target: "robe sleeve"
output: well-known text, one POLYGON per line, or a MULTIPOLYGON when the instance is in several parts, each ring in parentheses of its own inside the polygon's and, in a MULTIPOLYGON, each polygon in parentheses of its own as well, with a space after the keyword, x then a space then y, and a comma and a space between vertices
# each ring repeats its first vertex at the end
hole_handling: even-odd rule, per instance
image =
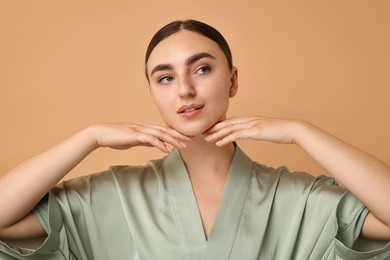
POLYGON ((353 260, 368 259, 390 259, 390 243, 387 241, 360 241, 359 238, 365 219, 369 211, 358 198, 344 188, 337 185, 334 179, 324 176, 319 176, 315 178, 308 174, 300 172, 296 172, 291 175, 286 169, 278 184, 278 191, 275 196, 273 210, 274 208, 274 215, 283 216, 278 218, 276 230, 278 230, 279 226, 284 226, 287 231, 285 235, 278 237, 279 241, 286 235, 287 252, 292 252, 288 256, 292 259, 349 259, 353 260))
MULTIPOLYGON (((35 215, 47 234, 46 239, 37 246, 29 247, 17 240, 17 245, 11 241, 0 242, 0 259, 32 259, 36 260, 57 259, 69 260, 82 259, 137 259, 137 251, 122 204, 122 199, 113 176, 113 170, 109 170, 86 176, 79 177, 60 183, 47 194, 34 209, 35 215)), ((129 167, 129 171, 122 172, 131 174, 133 168, 129 167)), ((130 194, 127 189, 125 194, 130 194)))
POLYGON ((47 237, 41 244, 34 248, 34 249, 27 245, 21 246, 16 246, 11 243, 0 242, 0 259, 26 259, 30 260, 63 259, 71 260, 76 259, 69 250, 68 244, 68 240, 63 223, 63 219, 59 205, 53 193, 49 192, 34 209, 34 213, 40 223, 47 233, 47 237))
MULTIPOLYGON (((94 252, 97 246, 92 249, 90 241, 97 237, 95 230, 99 227, 103 229, 112 227, 109 220, 115 221, 119 225, 124 225, 121 216, 121 207, 118 203, 115 185, 112 181, 112 176, 110 171, 106 171, 101 173, 80 177, 61 183, 52 189, 38 204, 33 211, 36 217, 48 235, 45 240, 39 245, 34 247, 29 247, 24 242, 18 241, 18 245, 12 243, 0 242, 0 259, 35 259, 39 260, 52 259, 62 259, 66 260, 83 259, 89 259, 94 252), (113 210, 107 210, 108 207, 113 210)), ((112 241, 117 242, 113 236, 105 236, 112 241)))
POLYGON ((334 246, 336 259, 352 259, 356 260, 369 259, 390 259, 390 241, 359 240, 358 238, 364 223, 365 218, 369 212, 367 208, 363 206, 357 198, 349 192, 346 192, 338 203, 336 211, 336 215, 338 226, 338 231, 334 241, 334 246))

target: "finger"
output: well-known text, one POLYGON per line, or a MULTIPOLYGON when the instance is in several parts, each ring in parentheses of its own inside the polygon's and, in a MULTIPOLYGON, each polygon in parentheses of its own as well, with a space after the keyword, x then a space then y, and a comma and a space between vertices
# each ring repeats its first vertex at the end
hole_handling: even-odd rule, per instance
POLYGON ((162 141, 170 144, 178 148, 184 148, 187 146, 180 140, 179 140, 163 130, 156 128, 143 128, 145 129, 140 129, 139 131, 144 133, 149 134, 162 141))
POLYGON ((164 131, 168 133, 174 137, 183 141, 192 141, 192 138, 189 136, 185 135, 181 133, 176 130, 169 127, 163 126, 157 126, 157 128, 164 131))
POLYGON ((220 140, 216 142, 216 145, 221 147, 222 146, 226 145, 226 144, 234 142, 240 139, 246 139, 251 138, 251 132, 254 130, 250 129, 239 129, 241 130, 234 131, 220 140))
POLYGON ((221 129, 207 136, 205 139, 208 142, 214 142, 222 139, 236 131, 245 129, 252 128, 254 124, 253 125, 253 121, 248 121, 244 123, 237 123, 228 125, 221 129))
POLYGON ((250 122, 256 119, 257 118, 251 117, 234 117, 227 119, 220 122, 216 124, 212 127, 206 131, 206 134, 211 134, 225 128, 230 126, 231 125, 240 124, 250 122))
POLYGON ((234 123, 235 120, 231 119, 226 119, 218 122, 214 125, 208 129, 203 133, 207 134, 211 134, 222 129, 231 124, 235 124, 234 123))
POLYGON ((150 146, 155 147, 161 150, 162 152, 169 153, 172 151, 166 144, 157 138, 151 135, 141 133, 138 137, 137 140, 139 143, 145 146, 150 146))
POLYGON ((136 123, 136 125, 141 126, 147 128, 152 128, 161 130, 168 133, 174 137, 183 141, 191 141, 192 139, 192 138, 183 134, 179 132, 178 131, 166 126, 155 125, 151 125, 142 123, 136 123))

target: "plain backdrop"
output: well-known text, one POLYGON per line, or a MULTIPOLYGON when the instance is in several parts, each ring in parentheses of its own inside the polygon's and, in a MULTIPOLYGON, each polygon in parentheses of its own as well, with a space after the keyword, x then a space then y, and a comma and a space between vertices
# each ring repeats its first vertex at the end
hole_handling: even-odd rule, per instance
MULTIPOLYGON (((144 74, 144 54, 149 40, 158 29, 172 20, 192 18, 209 23, 219 30, 231 45, 234 64, 239 68, 239 93, 231 102, 228 116, 251 116, 256 115, 304 119, 390 164, 390 1, 345 0, 341 1, 250 1, 168 0, 164 1, 116 0, 53 1, 49 0, 19 1, 0 0, 0 116, 1 120, 0 141, 0 174, 27 158, 46 149, 86 126, 98 122, 143 121, 149 123, 162 124, 159 114, 152 101, 144 74)), ((245 140, 237 142, 252 159, 271 166, 287 165, 291 170, 304 170, 316 175, 327 173, 299 148, 292 145, 280 145, 245 140)), ((127 151, 101 149, 94 152, 69 174, 67 178, 105 170, 109 165, 126 164, 138 165, 163 156, 157 149, 138 147, 127 151)))

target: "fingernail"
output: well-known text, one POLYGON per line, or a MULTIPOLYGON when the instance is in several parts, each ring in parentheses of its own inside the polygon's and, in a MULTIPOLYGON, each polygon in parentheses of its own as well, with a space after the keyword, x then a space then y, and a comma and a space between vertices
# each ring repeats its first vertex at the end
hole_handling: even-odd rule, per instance
POLYGON ((186 146, 186 144, 184 142, 180 141, 179 142, 180 146, 183 148, 187 147, 186 146))
POLYGON ((218 141, 217 140, 216 145, 219 146, 222 144, 222 140, 218 141))

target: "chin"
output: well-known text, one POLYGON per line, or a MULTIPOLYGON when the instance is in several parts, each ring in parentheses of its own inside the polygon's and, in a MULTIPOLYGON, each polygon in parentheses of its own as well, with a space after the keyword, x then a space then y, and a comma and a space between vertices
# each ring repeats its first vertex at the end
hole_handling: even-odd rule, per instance
POLYGON ((201 135, 216 124, 222 120, 218 120, 216 121, 210 122, 202 124, 197 123, 195 124, 190 124, 180 125, 175 127, 171 127, 173 128, 179 132, 185 135, 190 136, 197 136, 201 135))
POLYGON ((201 135, 216 124, 226 119, 226 113, 214 113, 208 116, 204 116, 190 120, 179 119, 175 118, 163 118, 166 125, 175 130, 187 136, 197 136, 201 135))
POLYGON ((200 129, 190 128, 190 129, 182 127, 178 127, 180 128, 176 128, 174 129, 181 133, 187 136, 197 136, 202 134, 209 128, 205 129, 200 129))

